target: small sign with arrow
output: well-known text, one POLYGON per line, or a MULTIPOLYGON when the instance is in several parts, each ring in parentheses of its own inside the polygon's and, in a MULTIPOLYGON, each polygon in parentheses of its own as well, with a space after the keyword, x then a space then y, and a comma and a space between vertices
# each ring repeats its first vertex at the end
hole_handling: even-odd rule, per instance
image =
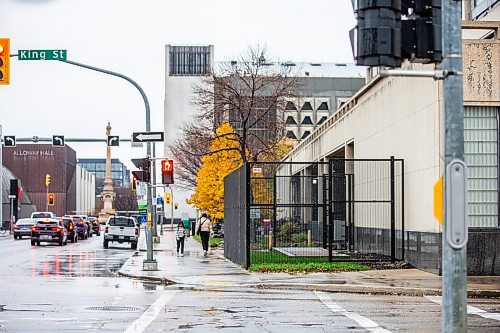
POLYGON ((52 141, 52 145, 55 146, 65 146, 65 141, 64 136, 60 135, 53 135, 52 141))
POLYGON ((134 132, 132 136, 133 143, 134 142, 160 142, 164 141, 164 132, 134 132))
POLYGON ((4 146, 7 147, 15 147, 16 145, 16 137, 14 136, 4 136, 4 146))
POLYGON ((108 136, 107 139, 107 145, 110 146, 119 146, 119 136, 108 136))

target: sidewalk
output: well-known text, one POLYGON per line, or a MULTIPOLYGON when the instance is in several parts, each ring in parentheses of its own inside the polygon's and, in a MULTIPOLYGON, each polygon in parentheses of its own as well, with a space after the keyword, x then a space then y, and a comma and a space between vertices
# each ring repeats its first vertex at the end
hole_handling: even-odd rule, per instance
MULTIPOLYGON (((228 287, 235 286, 268 289, 298 289, 337 292, 414 295, 441 295, 441 277, 436 275, 415 269, 391 270, 377 270, 354 272, 298 274, 291 275, 284 273, 250 273, 223 257, 222 251, 218 250, 212 251, 207 258, 203 258, 203 252, 200 244, 190 237, 186 239, 184 257, 178 257, 175 252, 175 240, 173 231, 164 231, 161 242, 154 247, 154 257, 158 263, 159 271, 142 271, 142 262, 146 257, 144 237, 140 239, 139 247, 140 251, 126 262, 119 271, 119 275, 135 278, 161 282, 167 284, 173 283, 187 287, 228 287)), ((468 294, 472 297, 500 297, 500 276, 487 277, 468 277, 468 294)))

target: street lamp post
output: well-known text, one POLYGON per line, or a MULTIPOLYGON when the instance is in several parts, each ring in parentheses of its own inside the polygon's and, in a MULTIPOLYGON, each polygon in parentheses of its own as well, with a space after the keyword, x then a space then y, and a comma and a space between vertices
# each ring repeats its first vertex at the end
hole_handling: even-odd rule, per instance
MULTIPOLYGON (((144 101, 146 114, 146 130, 147 132, 151 131, 150 108, 148 100, 146 95, 142 88, 132 79, 122 74, 115 72, 92 66, 68 60, 58 60, 62 62, 84 68, 121 78, 132 84, 140 93, 144 101)), ((152 226, 147 224, 146 236, 147 246, 147 259, 143 261, 143 270, 157 270, 158 267, 157 262, 153 257, 153 239, 152 226)), ((152 189, 148 189, 147 194, 147 208, 148 214, 154 221, 156 218, 156 213, 152 205, 152 192, 155 192, 154 186, 156 183, 155 176, 156 174, 154 169, 155 165, 154 161, 155 155, 155 151, 152 147, 151 142, 147 142, 147 156, 153 158, 152 166, 153 170, 151 182, 153 186, 152 189)))

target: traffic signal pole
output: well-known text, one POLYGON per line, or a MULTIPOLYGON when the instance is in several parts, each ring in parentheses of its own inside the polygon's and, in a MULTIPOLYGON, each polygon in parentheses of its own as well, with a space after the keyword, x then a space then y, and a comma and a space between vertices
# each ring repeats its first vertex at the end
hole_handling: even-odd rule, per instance
POLYGON ((467 269, 466 258, 467 228, 466 169, 464 161, 464 122, 463 99, 462 52, 462 40, 461 25, 462 1, 450 0, 442 0, 442 51, 443 55, 442 66, 449 74, 444 81, 445 144, 445 171, 444 182, 445 186, 444 229, 442 233, 442 309, 442 332, 467 333, 467 283, 466 279, 467 269))
MULTIPOLYGON (((58 60, 61 62, 84 68, 121 78, 132 84, 140 93, 144 101, 146 114, 146 131, 151 132, 150 108, 148 100, 146 95, 142 88, 132 79, 122 74, 115 72, 92 66, 68 60, 58 60)), ((143 270, 157 270, 158 267, 157 262, 153 257, 153 237, 151 220, 148 220, 146 228, 147 255, 147 259, 143 261, 143 270)), ((152 191, 155 191, 153 186, 147 190, 147 206, 148 218, 155 219, 156 212, 154 211, 152 203, 152 191)), ((151 142, 147 142, 147 157, 152 157, 154 162, 155 154, 154 148, 152 151, 151 142)), ((156 183, 154 178, 155 172, 153 167, 152 185, 156 183)))

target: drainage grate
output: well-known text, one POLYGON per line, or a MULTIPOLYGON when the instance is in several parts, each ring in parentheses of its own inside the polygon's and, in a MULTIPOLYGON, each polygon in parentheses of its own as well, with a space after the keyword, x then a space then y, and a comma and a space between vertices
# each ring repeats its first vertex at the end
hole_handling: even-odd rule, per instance
POLYGON ((95 311, 102 311, 121 312, 128 312, 139 311, 142 309, 137 307, 121 306, 97 306, 95 307, 88 307, 84 309, 95 311))

